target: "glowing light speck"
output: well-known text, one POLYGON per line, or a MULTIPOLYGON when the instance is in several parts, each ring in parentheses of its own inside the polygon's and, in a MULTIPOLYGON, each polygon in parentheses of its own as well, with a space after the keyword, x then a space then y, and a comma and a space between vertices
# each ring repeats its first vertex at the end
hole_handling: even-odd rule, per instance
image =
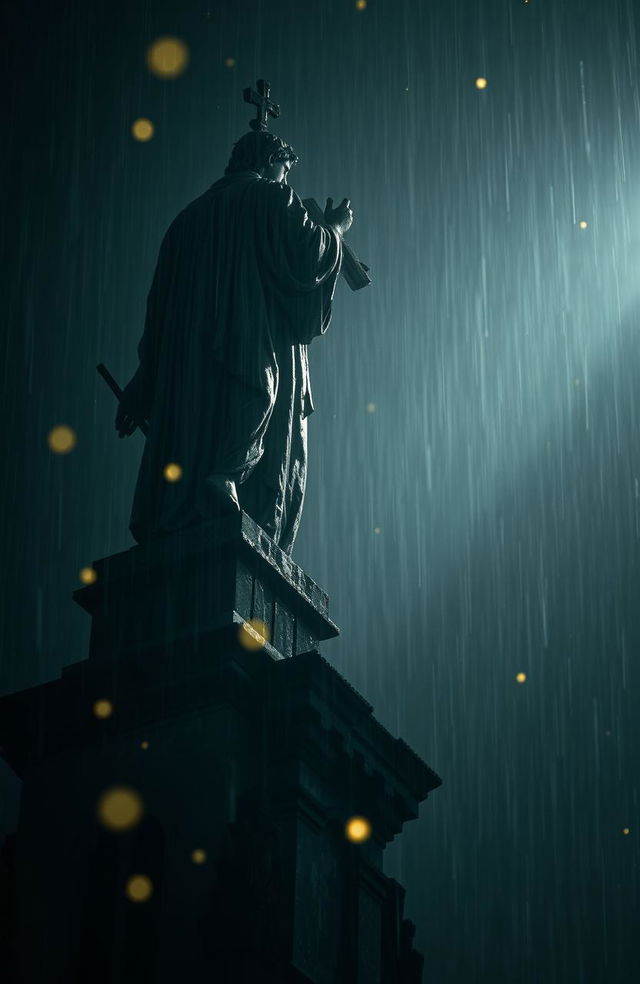
POLYGON ((251 619, 240 626, 238 633, 238 639, 241 646, 250 651, 256 651, 262 648, 269 641, 270 635, 269 629, 264 621, 257 619, 251 619))
POLYGON ((359 816, 354 816, 349 819, 345 826, 345 834, 348 840, 354 843, 361 843, 369 839, 371 835, 371 824, 365 817, 359 816))
POLYGON ((95 583, 97 579, 97 573, 93 568, 89 567, 85 567, 80 570, 79 575, 80 582, 84 584, 89 585, 95 583))
POLYGON ((526 673, 522 672, 519 672, 516 676, 516 681, 520 684, 524 683, 526 681, 527 677, 526 673))
POLYGON ((53 452, 59 454, 67 454, 72 451, 76 444, 77 438, 75 431, 70 427, 66 425, 57 425, 48 433, 48 445, 53 452))
POLYGON ((134 790, 127 787, 112 787, 104 792, 100 797, 97 806, 97 816, 103 826, 115 832, 122 832, 132 828, 138 824, 144 812, 143 802, 139 794, 134 790))
POLYGON ((185 70, 189 61, 189 49, 185 42, 176 37, 167 36, 156 39, 148 48, 146 58, 149 71, 158 77, 165 79, 173 79, 179 77, 185 70))
POLYGON ((200 848, 192 850, 191 858, 194 864, 198 864, 199 865, 205 863, 207 858, 207 854, 206 851, 200 848))
POLYGON ((143 874, 134 874, 128 880, 126 884, 126 894, 130 901, 138 903, 147 901, 151 896, 153 892, 153 885, 151 879, 147 876, 143 874))
POLYGON ((113 714, 113 705, 110 700, 102 698, 95 701, 93 705, 93 712, 96 717, 100 719, 107 719, 113 714))
POLYGON ((179 481, 182 477, 182 469, 180 465, 176 463, 168 463, 164 468, 163 473, 166 480, 173 483, 179 481))
POLYGON ((487 89, 487 79, 483 77, 478 77, 475 81, 475 85, 477 89, 482 90, 487 89))
POLYGON ((147 142, 154 136, 154 125, 148 118, 138 118, 133 122, 131 129, 132 134, 135 139, 140 142, 147 142))

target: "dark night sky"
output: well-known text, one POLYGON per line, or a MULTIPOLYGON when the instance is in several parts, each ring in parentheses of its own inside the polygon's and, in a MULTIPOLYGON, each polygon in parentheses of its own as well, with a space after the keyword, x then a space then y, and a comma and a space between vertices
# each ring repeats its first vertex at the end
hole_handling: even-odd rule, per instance
MULTIPOLYGON (((127 524, 142 437, 119 443, 112 428, 114 402, 93 368, 102 359, 123 382, 133 371, 145 300, 161 236, 178 210, 219 176, 249 117, 240 90, 264 75, 283 111, 275 129, 303 158, 290 182, 302 197, 351 196, 356 218, 350 237, 375 274, 375 285, 356 295, 339 285, 330 333, 310 349, 316 412, 310 423, 310 480, 295 558, 328 592, 342 636, 323 652, 373 705, 382 723, 409 742, 445 780, 389 853, 388 870, 403 882, 426 962, 425 984, 631 984, 640 965, 639 909, 640 641, 640 358, 637 341, 640 192, 640 32, 631 2, 516 0, 372 0, 359 12, 351 0, 31 3, 7 9, 2 88, 5 95, 2 296, 8 325, 1 337, 5 450, 0 484, 3 555, 1 692, 35 685, 86 654, 89 624, 70 599, 81 566, 131 545, 127 524), (165 34, 178 35, 190 46, 190 67, 175 81, 155 78, 144 65, 148 43, 165 34), (75 428, 78 446, 67 457, 50 454, 46 434, 60 422, 75 428), (155 122, 154 139, 136 143, 129 127, 141 115, 155 122)), ((15 826, 17 790, 7 770, 0 772, 2 828, 15 826)))

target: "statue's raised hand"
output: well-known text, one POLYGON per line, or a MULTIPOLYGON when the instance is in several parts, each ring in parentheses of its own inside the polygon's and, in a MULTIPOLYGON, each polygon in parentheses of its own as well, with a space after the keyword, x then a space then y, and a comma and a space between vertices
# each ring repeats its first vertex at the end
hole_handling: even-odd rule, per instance
POLYGON ((349 199, 344 198, 338 207, 333 208, 333 199, 328 197, 324 214, 326 223, 335 230, 340 235, 344 235, 352 225, 353 219, 353 214, 349 199))

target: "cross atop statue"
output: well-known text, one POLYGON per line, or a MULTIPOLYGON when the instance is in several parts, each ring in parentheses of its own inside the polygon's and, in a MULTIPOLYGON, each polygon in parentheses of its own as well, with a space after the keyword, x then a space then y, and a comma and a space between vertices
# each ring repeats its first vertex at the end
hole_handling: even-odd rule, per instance
POLYGON ((280 113, 280 107, 269 100, 270 88, 270 84, 262 79, 258 79, 256 84, 257 92, 250 87, 243 89, 244 102, 255 105, 257 110, 255 119, 251 120, 249 124, 252 130, 259 132, 266 131, 268 123, 269 116, 275 119, 279 117, 280 113))

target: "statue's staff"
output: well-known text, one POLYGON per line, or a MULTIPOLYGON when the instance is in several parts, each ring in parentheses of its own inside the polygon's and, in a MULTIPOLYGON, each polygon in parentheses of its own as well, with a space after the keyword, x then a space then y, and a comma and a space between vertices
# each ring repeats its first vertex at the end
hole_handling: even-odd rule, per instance
MULTIPOLYGON (((123 396, 123 392, 119 385, 104 364, 101 363, 96 367, 98 372, 103 378, 120 403, 123 396)), ((148 425, 147 421, 132 414, 129 414, 137 426, 146 437, 148 434, 148 425)))

